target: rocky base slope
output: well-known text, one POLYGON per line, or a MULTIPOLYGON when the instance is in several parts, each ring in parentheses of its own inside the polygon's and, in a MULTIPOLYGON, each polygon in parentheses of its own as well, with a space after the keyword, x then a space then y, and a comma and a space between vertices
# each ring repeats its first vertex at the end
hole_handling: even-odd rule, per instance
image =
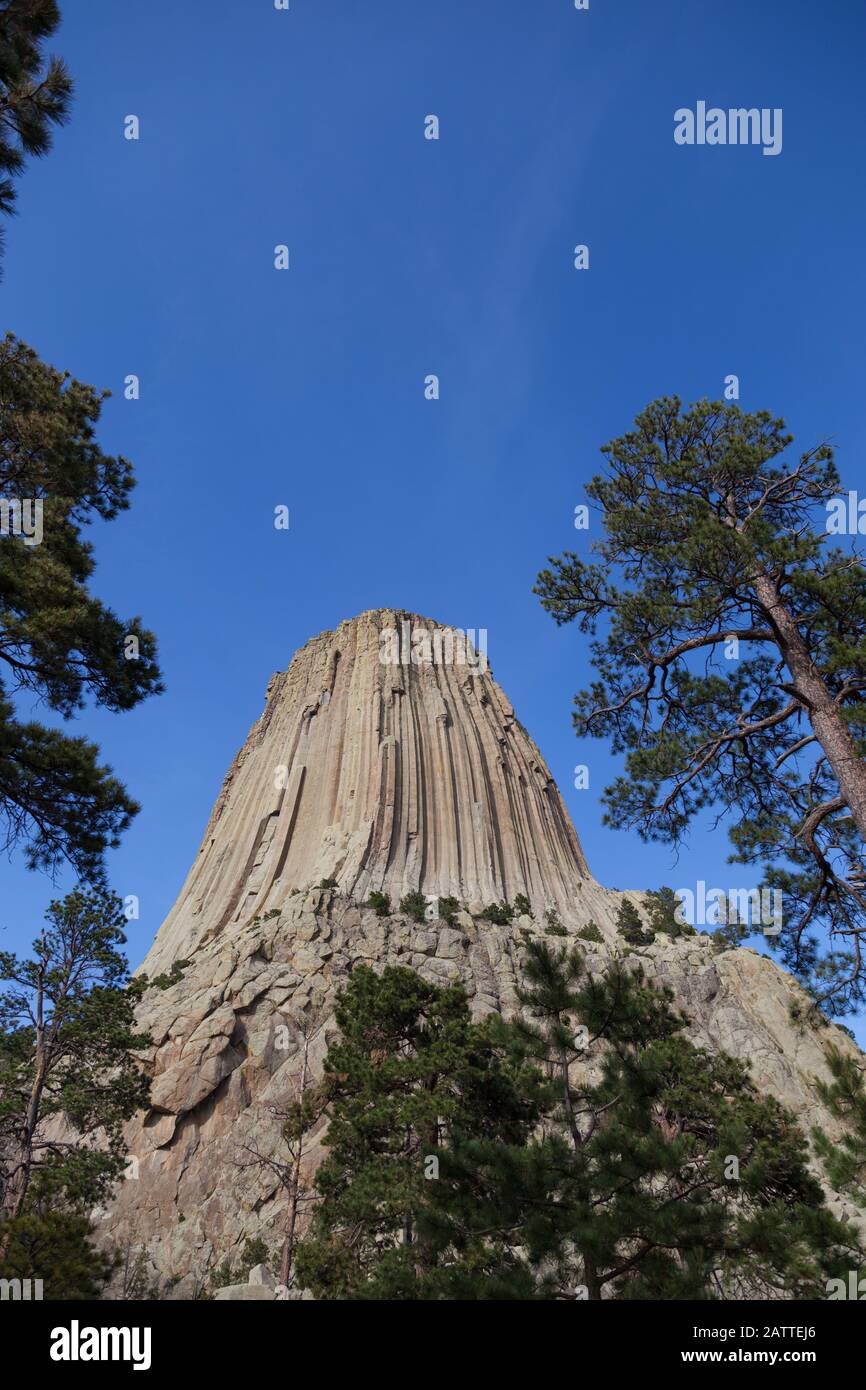
MULTIPOLYGON (((101 1224, 114 1243, 144 1251, 169 1297, 194 1298, 225 1258, 233 1264, 247 1238, 260 1237, 275 1254, 282 1244, 286 1205, 277 1174, 252 1156, 280 1156, 280 1111, 294 1095, 300 1066, 298 1019, 317 1019, 310 1052, 311 1070, 318 1071, 335 1029, 332 1014, 334 994, 356 963, 409 965, 434 983, 462 983, 477 1014, 515 1009, 522 942, 519 929, 541 932, 544 928, 528 916, 501 927, 462 911, 454 927, 434 918, 419 924, 398 912, 382 918, 330 888, 295 893, 280 911, 253 920, 200 946, 179 983, 147 992, 140 1021, 154 1039, 147 1061, 153 1077, 152 1108, 129 1127, 130 1175, 101 1224)), ((749 1062, 757 1086, 791 1107, 806 1130, 819 1122, 832 1134, 835 1124, 818 1099, 814 1078, 828 1079, 827 1047, 858 1051, 843 1030, 796 1021, 791 1012, 808 1002, 794 980, 766 958, 746 948, 717 952, 709 935, 672 939, 662 936, 640 953, 650 974, 673 990, 678 1005, 692 1021, 692 1040, 749 1062)), ((594 886, 593 914, 605 944, 583 942, 593 969, 622 947, 613 925, 622 895, 594 886)))

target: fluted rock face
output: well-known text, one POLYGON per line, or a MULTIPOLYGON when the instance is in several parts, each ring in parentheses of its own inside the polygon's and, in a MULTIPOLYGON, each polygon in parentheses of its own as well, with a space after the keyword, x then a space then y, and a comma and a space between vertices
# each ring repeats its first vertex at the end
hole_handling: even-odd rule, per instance
POLYGON ((189 877, 145 964, 148 970, 161 969, 212 937, 266 912, 281 909, 294 890, 334 878, 343 892, 360 900, 372 890, 388 892, 395 903, 410 889, 480 906, 524 893, 538 913, 554 907, 564 919, 586 920, 600 903, 575 832, 550 771, 487 667, 486 657, 459 633, 405 612, 368 612, 308 642, 269 684, 265 709, 228 773, 189 877))
MULTIPOLYGON (((186 960, 179 982, 145 993, 139 1021, 153 1039, 145 1060, 152 1078, 151 1107, 128 1126, 129 1173, 100 1222, 107 1242, 147 1253, 155 1278, 170 1281, 171 1297, 194 1297, 224 1259, 234 1260, 247 1238, 258 1237, 277 1254, 285 1230, 286 1200, 277 1165, 283 1160, 280 1112, 294 1096, 301 1064, 299 1025, 314 1019, 309 1064, 315 1074, 334 1035, 334 997, 356 963, 408 965, 436 984, 461 983, 476 1016, 517 1007, 523 934, 544 932, 543 910, 554 907, 571 938, 591 918, 604 939, 586 946, 590 970, 601 970, 619 946, 614 920, 623 896, 591 879, 573 828, 548 768, 481 660, 444 642, 437 661, 436 624, 398 612, 370 612, 308 643, 268 688, 266 707, 229 771, 186 882, 143 967, 150 976, 186 960), (522 892, 534 913, 502 927, 467 911, 522 892), (413 888, 431 897, 427 921, 418 924, 399 910, 400 897, 413 888), (437 917, 435 896, 454 896, 464 906, 451 926, 437 917), (381 918, 365 904, 370 890, 389 892, 394 910, 381 918)), ((838 1133, 816 1090, 816 1078, 828 1080, 827 1048, 860 1054, 842 1030, 795 1021, 805 999, 792 977, 750 949, 716 952, 705 934, 673 940, 662 935, 640 954, 648 971, 672 990, 697 1043, 748 1061, 757 1086, 792 1108, 807 1131, 816 1122, 838 1133)), ((321 1129, 305 1164, 312 1170, 320 1157, 321 1129)))

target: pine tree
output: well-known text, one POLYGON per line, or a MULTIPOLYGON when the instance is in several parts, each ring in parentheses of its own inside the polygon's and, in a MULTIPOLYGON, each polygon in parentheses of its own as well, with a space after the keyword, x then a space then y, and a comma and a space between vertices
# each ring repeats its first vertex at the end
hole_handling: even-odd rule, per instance
POLYGON ((5 1254, 0 1261, 0 1279, 41 1280, 44 1301, 95 1300, 101 1297, 115 1267, 115 1256, 99 1249, 92 1239, 95 1233, 92 1221, 81 1203, 70 1204, 50 1188, 44 1191, 38 1182, 23 1211, 10 1226, 5 1254))
POLYGON ((594 563, 567 552, 539 575, 536 591, 558 624, 575 621, 590 638, 595 681, 575 697, 577 733, 607 739, 626 767, 605 791, 606 823, 635 829, 644 839, 679 845, 698 814, 715 806, 729 821, 734 854, 741 863, 762 865, 764 886, 782 892, 785 922, 778 941, 784 960, 823 1004, 846 1013, 862 998, 866 963, 856 945, 866 926, 866 568, 855 544, 832 542, 830 519, 842 504, 840 479, 829 446, 820 444, 789 464, 779 458, 793 441, 781 421, 764 412, 748 415, 731 403, 701 401, 685 411, 676 397, 654 401, 636 419, 634 429, 603 448, 609 467, 587 487, 604 527, 594 563), (823 951, 816 944, 814 928, 822 929, 823 951), (833 939, 845 948, 826 950, 833 939))
POLYGON ((615 960, 602 975, 587 975, 583 954, 534 940, 526 947, 523 1015, 509 1024, 495 1016, 474 1026, 460 989, 439 990, 409 970, 356 968, 337 1008, 342 1037, 325 1059, 331 1099, 328 1157, 316 1176, 320 1204, 297 1255, 298 1282, 323 1299, 678 1299, 824 1297, 828 1281, 858 1267, 863 1255, 853 1231, 831 1215, 809 1167, 807 1146, 791 1115, 777 1102, 759 1097, 741 1062, 693 1046, 683 1035, 684 1021, 639 970, 615 960))
POLYGON ((24 842, 27 866, 51 870, 67 859, 84 881, 101 881, 104 850, 115 845, 139 807, 100 761, 96 745, 18 715, 14 703, 16 694, 37 701, 69 720, 89 698, 110 711, 129 710, 161 687, 153 637, 136 617, 121 619, 87 591, 95 560, 81 529, 95 519, 110 520, 127 507, 134 480, 129 461, 104 454, 93 438, 104 396, 41 362, 31 349, 10 335, 0 344, 0 825, 5 826, 5 848, 24 842), (30 508, 31 535, 23 525, 24 507, 30 508))
POLYGON ((528 1182, 520 1180, 528 1139, 537 1116, 490 1031, 472 1024, 462 988, 437 988, 410 970, 387 967, 380 976, 359 965, 338 1002, 336 1017, 342 1036, 326 1055, 325 1072, 332 1088, 326 1158, 316 1176, 319 1204, 296 1258, 298 1282, 320 1298, 363 1299, 474 1298, 532 1296, 532 1279, 519 1253, 520 1215, 528 1182))
POLYGON ((382 917, 390 915, 391 911, 390 895, 374 890, 370 892, 370 894, 364 905, 374 910, 377 916, 382 917))
POLYGON ((484 919, 496 925, 506 926, 510 924, 515 914, 514 909, 506 900, 499 903, 492 903, 486 906, 480 915, 484 919))
POLYGON ((12 214, 17 194, 12 179, 21 173, 28 156, 42 156, 52 144, 52 127, 62 126, 67 120, 72 92, 72 82, 65 64, 58 58, 43 59, 42 45, 57 29, 61 17, 56 0, 4 0, 0 7, 0 214, 12 214))
POLYGON ((673 938, 696 935, 695 928, 681 919, 681 906, 674 892, 668 885, 656 890, 648 890, 645 897, 645 905, 651 929, 656 933, 661 932, 673 938))
POLYGON ((409 916, 412 920, 420 923, 425 920, 427 908, 427 901, 423 894, 416 890, 412 890, 401 899, 399 910, 409 916))
POLYGON ((48 908, 46 928, 33 944, 33 959, 23 960, 8 952, 0 955, 0 1107, 0 1264, 10 1248, 19 1219, 27 1214, 28 1193, 44 1205, 50 1197, 84 1213, 102 1200, 125 1168, 122 1124, 147 1103, 149 1087, 134 1054, 150 1040, 135 1030, 134 1010, 141 987, 129 986, 125 962, 120 952, 125 921, 120 900, 113 895, 75 891, 48 908))
POLYGON ((460 903, 454 896, 440 896, 438 899, 437 909, 439 917, 449 925, 456 926, 457 914, 460 910, 460 903))
POLYGON ((655 938, 653 931, 645 929, 641 916, 634 904, 629 899, 623 898, 618 911, 617 922, 617 929, 628 945, 635 947, 652 944, 655 938))
POLYGON ((603 935, 595 922, 591 920, 577 931, 577 937, 581 940, 588 941, 597 944, 604 944, 605 939, 603 935))
POLYGON ((692 1299, 747 1297, 823 1297, 827 1279, 857 1266, 862 1256, 853 1233, 826 1209, 821 1188, 807 1168, 807 1146, 792 1117, 775 1100, 759 1098, 741 1062, 693 1046, 682 1034, 684 1021, 670 1009, 669 997, 649 986, 642 973, 617 960, 600 976, 588 976, 579 950, 555 954, 545 942, 531 942, 526 957, 525 1019, 514 1025, 552 1080, 554 1129, 541 1142, 550 1176, 547 1225, 538 1219, 526 1232, 527 1253, 549 1297, 692 1299))
POLYGON ((821 1128, 812 1131, 816 1150, 824 1163, 830 1183, 836 1190, 851 1195, 861 1206, 866 1206, 866 1071, 855 1058, 831 1048, 827 1058, 833 1081, 829 1083, 818 1081, 817 1086, 820 1097, 833 1115, 845 1128, 838 1142, 833 1142, 821 1128))

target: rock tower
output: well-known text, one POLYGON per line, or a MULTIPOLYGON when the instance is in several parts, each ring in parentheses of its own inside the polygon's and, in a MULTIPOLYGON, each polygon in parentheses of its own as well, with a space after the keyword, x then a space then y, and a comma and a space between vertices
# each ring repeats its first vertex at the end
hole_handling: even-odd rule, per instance
MULTIPOLYGON (((594 920, 604 940, 588 948, 599 964, 619 946, 614 920, 623 895, 595 883, 551 772, 469 637, 401 610, 375 610, 310 640, 268 685, 265 706, 225 777, 191 870, 141 969, 151 978, 179 968, 178 982, 146 992, 140 1020, 153 1039, 146 1061, 153 1078, 151 1108, 129 1126, 130 1174, 101 1220, 106 1237, 132 1251, 145 1251, 154 1271, 178 1297, 194 1297, 220 1261, 234 1258, 246 1238, 258 1236, 276 1250, 281 1242, 286 1200, 267 1156, 280 1156, 280 1109, 295 1092, 302 1020, 315 1018, 309 1061, 316 1070, 334 1033, 331 1010, 335 993, 355 963, 408 965, 437 983, 462 982, 477 1014, 515 1007, 523 931, 541 932, 551 911, 570 936, 594 920), (532 911, 506 926, 480 916, 486 904, 524 895, 532 911), (419 924, 398 908, 409 890, 428 898, 427 920, 419 924), (461 905, 452 925, 438 918, 437 898, 448 896, 461 905), (392 911, 380 916, 367 904, 372 893, 388 894, 392 911)), ((791 1007, 804 999, 796 983, 768 959, 746 948, 717 953, 709 936, 658 940, 646 953, 648 969, 673 990, 698 1042, 748 1060, 759 1086, 794 1108, 807 1128, 818 1120, 833 1131, 816 1093, 815 1077, 827 1078, 826 1048, 854 1048, 844 1031, 796 1023, 791 1007)))

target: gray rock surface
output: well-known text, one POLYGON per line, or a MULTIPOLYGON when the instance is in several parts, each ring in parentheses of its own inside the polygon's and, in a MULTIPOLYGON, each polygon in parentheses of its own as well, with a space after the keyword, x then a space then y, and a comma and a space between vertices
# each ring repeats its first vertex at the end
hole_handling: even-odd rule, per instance
POLYGON ((216 1291, 213 1296, 214 1301, 263 1301, 274 1302, 275 1298, 273 1290, 263 1285, 248 1284, 228 1285, 216 1291))

